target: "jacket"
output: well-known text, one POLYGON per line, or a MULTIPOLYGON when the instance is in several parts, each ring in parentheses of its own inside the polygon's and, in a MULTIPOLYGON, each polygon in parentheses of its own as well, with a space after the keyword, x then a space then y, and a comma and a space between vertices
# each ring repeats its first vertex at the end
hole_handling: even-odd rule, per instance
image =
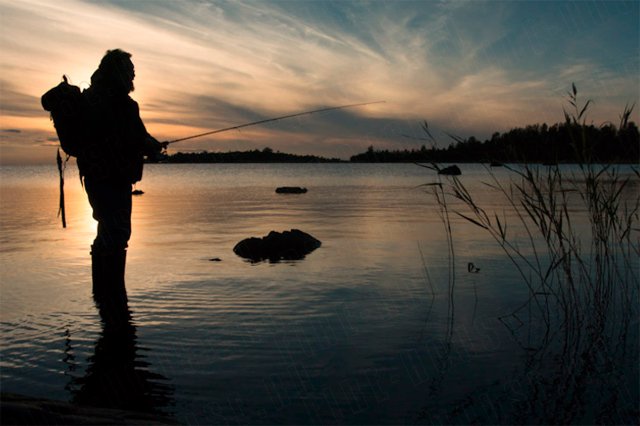
POLYGON ((142 179, 144 156, 152 154, 149 149, 149 139, 153 139, 147 131, 139 115, 139 106, 128 94, 102 89, 93 85, 83 93, 87 98, 89 105, 89 127, 90 139, 86 144, 86 148, 82 154, 78 156, 77 161, 81 176, 96 180, 108 180, 112 181, 134 183, 142 179))

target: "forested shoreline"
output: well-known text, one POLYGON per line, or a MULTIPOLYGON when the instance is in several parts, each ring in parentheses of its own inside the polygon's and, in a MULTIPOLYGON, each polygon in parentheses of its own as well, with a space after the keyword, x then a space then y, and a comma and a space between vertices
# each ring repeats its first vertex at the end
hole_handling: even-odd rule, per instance
POLYGON ((277 151, 273 151, 271 148, 267 147, 261 150, 218 152, 206 152, 208 151, 186 153, 180 152, 170 155, 162 162, 173 163, 315 163, 342 162, 342 160, 335 158, 330 159, 312 155, 299 155, 284 153, 277 151))
POLYGON ((545 123, 516 128, 504 133, 495 132, 489 140, 481 141, 472 136, 466 139, 450 136, 456 142, 444 148, 438 148, 436 142, 428 149, 424 144, 420 149, 390 150, 377 150, 371 147, 365 152, 351 157, 350 162, 447 162, 480 163, 484 162, 519 163, 575 163, 582 162, 605 163, 637 163, 640 159, 640 141, 638 127, 632 122, 628 122, 619 129, 612 124, 597 127, 593 125, 582 125, 571 123, 560 123, 549 126, 545 123))
MULTIPOLYGON (((429 139, 430 147, 423 145, 419 148, 399 150, 375 149, 372 145, 365 152, 351 156, 348 162, 363 163, 390 162, 407 162, 516 163, 543 163, 547 164, 589 162, 598 163, 640 163, 640 136, 637 125, 632 121, 623 123, 618 127, 610 123, 600 126, 579 124, 568 122, 554 124, 550 126, 545 123, 516 128, 503 133, 496 132, 488 139, 481 141, 472 136, 465 139, 449 135, 453 143, 441 149, 435 140, 429 139)), ((173 163, 307 163, 346 162, 337 158, 328 158, 312 155, 298 155, 278 152, 267 147, 262 150, 219 152, 176 153, 168 156, 164 162, 173 163)))

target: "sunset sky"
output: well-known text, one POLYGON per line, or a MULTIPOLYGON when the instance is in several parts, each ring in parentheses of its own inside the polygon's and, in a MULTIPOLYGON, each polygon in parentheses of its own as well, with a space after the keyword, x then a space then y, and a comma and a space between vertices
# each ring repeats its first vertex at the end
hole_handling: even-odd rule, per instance
MULTIPOLYGON (((381 100, 387 103, 358 108, 317 114, 173 144, 171 151, 220 151, 270 148, 286 152, 346 158, 370 147, 394 149, 417 148, 424 143, 419 123, 426 118, 442 147, 451 142, 442 132, 481 138, 525 124, 561 122, 565 95, 574 81, 584 99, 594 99, 589 119, 598 125, 608 120, 616 123, 624 106, 638 101, 640 89, 640 2, 636 1, 499 1, 245 1, 112 0, 108 1, 44 0, 0 0, 0 164, 51 163, 58 142, 47 113, 40 107, 40 96, 67 74, 73 83, 85 89, 105 50, 118 47, 132 53, 136 71, 134 99, 138 101, 149 133, 164 141, 255 120, 329 106, 381 100)), ((639 122, 637 108, 632 118, 639 122)))

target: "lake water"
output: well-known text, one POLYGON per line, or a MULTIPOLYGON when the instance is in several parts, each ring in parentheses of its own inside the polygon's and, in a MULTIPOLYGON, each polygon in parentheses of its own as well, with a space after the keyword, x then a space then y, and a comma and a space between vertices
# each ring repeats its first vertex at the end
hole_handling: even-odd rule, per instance
MULTIPOLYGON (((410 164, 219 164, 191 165, 147 165, 143 181, 137 185, 146 194, 134 198, 133 233, 128 252, 126 278, 133 327, 121 340, 104 331, 92 298, 89 248, 97 228, 73 166, 66 171, 67 229, 62 229, 58 216, 58 183, 56 166, 0 168, 1 391, 62 400, 91 399, 91 377, 109 378, 101 386, 114 386, 134 379, 115 377, 124 373, 135 376, 137 396, 149 402, 147 409, 166 414, 183 424, 226 424, 543 423, 551 421, 574 423, 636 423, 638 419, 638 309, 621 313, 614 344, 603 338, 593 340, 592 357, 567 356, 567 340, 549 332, 540 346, 540 325, 526 304, 530 294, 519 273, 488 234, 459 217, 452 217, 455 258, 450 258, 445 229, 430 187, 418 186, 437 180, 432 171, 410 164), (231 251, 241 239, 294 228, 304 230, 322 241, 321 247, 300 261, 248 263, 231 251), (274 192, 277 186, 305 186, 310 191, 302 195, 281 195, 274 192), (127 369, 114 369, 110 357, 131 366, 127 369), (469 263, 481 270, 469 273, 469 263)), ((462 165, 461 179, 482 202, 513 223, 516 219, 509 204, 482 185, 489 171, 480 165, 462 165)), ((627 166, 621 171, 634 179, 624 195, 630 201, 638 198, 638 182, 627 166)), ((638 260, 631 266, 636 282, 624 296, 637 303, 638 260)), ((492 169, 501 183, 510 175, 506 169, 492 169)), ((587 219, 576 203, 576 227, 587 219)), ((516 237, 526 252, 526 238, 516 237)), ((513 224, 510 232, 522 232, 513 224)))

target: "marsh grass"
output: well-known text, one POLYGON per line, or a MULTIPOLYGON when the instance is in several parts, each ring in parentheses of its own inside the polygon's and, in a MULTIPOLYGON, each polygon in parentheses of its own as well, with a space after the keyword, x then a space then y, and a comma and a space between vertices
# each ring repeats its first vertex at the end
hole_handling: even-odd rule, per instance
MULTIPOLYGON (((563 112, 571 130, 571 144, 581 162, 569 176, 557 165, 548 166, 534 165, 505 166, 511 176, 507 184, 487 167, 488 181, 484 183, 487 190, 497 192, 506 200, 512 222, 508 222, 506 212, 484 207, 458 176, 438 177, 438 181, 426 185, 435 199, 445 228, 449 252, 449 301, 453 304, 456 260, 452 218, 457 217, 482 229, 492 238, 517 271, 522 283, 528 290, 528 299, 499 318, 526 353, 527 382, 531 389, 527 396, 521 400, 517 416, 510 419, 517 422, 566 423, 580 421, 613 423, 638 421, 638 412, 621 407, 623 367, 637 349, 637 344, 628 347, 627 338, 633 325, 637 326, 640 258, 639 225, 640 198, 638 194, 639 172, 635 166, 631 175, 620 173, 618 165, 596 164, 584 131, 590 100, 580 105, 576 86, 568 93, 571 110, 563 112)), ((627 106, 620 118, 620 130, 626 129, 633 106, 627 106)), ((439 166, 423 165, 437 171, 439 166)))

